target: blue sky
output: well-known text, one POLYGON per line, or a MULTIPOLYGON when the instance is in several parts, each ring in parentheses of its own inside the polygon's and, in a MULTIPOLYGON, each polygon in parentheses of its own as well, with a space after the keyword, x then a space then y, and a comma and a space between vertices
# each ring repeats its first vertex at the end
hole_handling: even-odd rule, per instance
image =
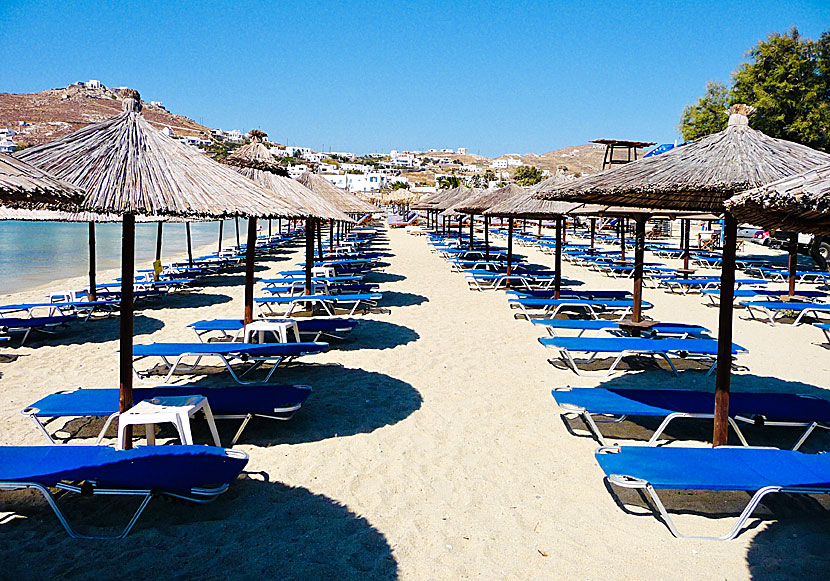
POLYGON ((0 4, 0 55, 0 92, 32 92, 94 78, 109 86, 128 86, 138 89, 146 100, 162 100, 169 109, 213 127, 264 130, 277 142, 360 153, 379 150, 462 147, 489 157, 508 152, 543 152, 600 138, 638 139, 669 143, 677 137, 676 126, 683 107, 701 96, 709 79, 726 81, 752 46, 773 32, 784 32, 795 25, 805 37, 816 38, 830 27, 830 1, 755 2, 501 2, 241 2, 72 2, 3 0, 0 4))

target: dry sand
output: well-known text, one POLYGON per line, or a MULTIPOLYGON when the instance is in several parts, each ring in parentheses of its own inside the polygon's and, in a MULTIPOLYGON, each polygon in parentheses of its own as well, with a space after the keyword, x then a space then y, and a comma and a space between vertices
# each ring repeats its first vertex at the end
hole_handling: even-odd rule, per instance
MULTIPOLYGON (((256 421, 236 446, 251 456, 245 476, 213 504, 203 506, 155 499, 130 536, 124 541, 79 541, 68 539, 41 498, 30 492, 3 493, 1 509, 23 515, 3 523, 2 576, 9 578, 111 578, 137 574, 165 578, 405 578, 409 579, 510 578, 737 579, 824 575, 830 563, 827 514, 814 503, 771 499, 759 524, 732 542, 676 540, 634 494, 610 495, 592 453, 597 445, 576 421, 568 431, 549 393, 554 387, 612 385, 707 387, 715 381, 698 371, 684 371, 678 379, 665 370, 632 371, 607 380, 580 377, 551 365, 534 326, 514 318, 503 293, 474 293, 421 238, 396 229, 388 233, 389 267, 371 277, 381 283, 386 311, 367 315, 350 340, 278 373, 281 382, 311 384, 315 390, 306 405, 290 423, 256 421)), ((0 444, 39 445, 45 440, 19 410, 50 392, 75 386, 117 386, 117 319, 75 325, 76 334, 64 333, 10 351, 19 356, 15 362, 0 364, 0 444)), ((734 378, 735 389, 779 389, 805 393, 824 393, 830 365, 817 328, 774 327, 736 318, 735 341, 750 349, 734 378)), ((218 276, 199 292, 169 297, 162 305, 144 307, 136 319, 136 342, 192 340, 186 324, 200 319, 239 317, 242 310, 242 274, 218 276)), ((682 511, 678 525, 698 534, 721 534, 731 522, 698 515, 733 515, 747 495, 668 494, 668 507, 682 511)), ((703 323, 716 330, 717 310, 703 305, 698 295, 675 296, 647 288, 645 298, 656 305, 649 315, 658 320, 703 323)), ((73 522, 123 523, 135 500, 67 498, 64 503, 73 522)), ((628 289, 631 281, 608 278, 566 263, 563 273, 596 288, 628 289)), ((301 257, 299 244, 290 253, 262 261, 258 277, 289 267, 301 257)), ((603 428, 614 442, 644 435, 644 427, 631 423, 603 428)), ((552 258, 532 248, 522 248, 533 263, 552 264, 552 258)), ((707 438, 711 425, 697 425, 678 435, 707 438)), ((43 296, 40 291, 6 298, 17 301, 43 296)), ((220 422, 220 433, 227 439, 236 426, 220 422)), ((93 430, 82 421, 69 426, 83 434, 93 430)), ((777 431, 779 445, 786 445, 793 433, 777 431)), ((227 375, 203 379, 213 385, 227 380, 227 375)), ((206 431, 197 425, 196 438, 205 441, 206 431)))

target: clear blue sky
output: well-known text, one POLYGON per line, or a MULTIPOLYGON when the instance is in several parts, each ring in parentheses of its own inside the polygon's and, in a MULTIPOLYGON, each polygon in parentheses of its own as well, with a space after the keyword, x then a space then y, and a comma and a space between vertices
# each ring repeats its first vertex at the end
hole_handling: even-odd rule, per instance
POLYGON ((138 89, 146 100, 162 100, 171 112, 185 114, 212 127, 265 130, 277 142, 361 153, 378 150, 465 146, 488 157, 508 152, 543 152, 600 138, 638 139, 672 142, 682 107, 700 97, 709 79, 726 81, 754 43, 796 25, 804 36, 815 38, 830 27, 830 1, 676 2, 536 2, 472 3, 440 1, 408 2, 330 2, 300 1, 244 2, 112 1, 104 3, 1 0, 0 92, 32 92, 94 78, 109 86, 128 86, 138 89))

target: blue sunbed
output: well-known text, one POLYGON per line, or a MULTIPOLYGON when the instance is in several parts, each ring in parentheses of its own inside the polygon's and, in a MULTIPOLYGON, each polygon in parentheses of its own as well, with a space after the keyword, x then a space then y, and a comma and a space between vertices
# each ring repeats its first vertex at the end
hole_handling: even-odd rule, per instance
POLYGON ((595 455, 609 483, 624 488, 646 490, 658 512, 674 536, 718 540, 728 540, 737 536, 755 509, 767 494, 781 492, 796 494, 830 494, 830 454, 806 454, 796 451, 761 448, 727 447, 707 448, 655 447, 627 447, 601 447, 595 455), (753 496, 730 531, 722 537, 696 537, 680 534, 655 490, 675 490, 735 491, 750 492, 753 496))
MULTIPOLYGON (((578 331, 577 337, 582 337, 587 331, 621 331, 620 322, 600 319, 594 320, 566 319, 534 319, 531 323, 544 327, 554 337, 560 336, 557 331, 566 330, 578 331)), ((651 329, 651 333, 658 336, 681 336, 679 337, 697 336, 709 333, 709 329, 698 325, 678 323, 668 323, 662 322, 654 325, 651 329)))
MULTIPOLYGON (((511 308, 520 308, 524 317, 529 320, 535 316, 545 318, 555 318, 560 311, 565 310, 579 309, 585 312, 594 319, 598 319, 601 312, 618 312, 620 321, 630 313, 634 305, 633 301, 625 300, 583 299, 576 297, 566 297, 558 299, 529 297, 531 298, 524 298, 508 299, 511 308), (538 314, 530 312, 527 309, 539 309, 538 314)), ((654 306, 650 303, 642 301, 642 309, 649 309, 654 306)))
POLYGON ((20 343, 21 347, 34 329, 45 333, 47 329, 58 326, 66 326, 68 323, 77 319, 76 315, 61 315, 38 317, 8 317, 0 315, 0 334, 6 334, 16 332, 24 333, 20 343))
POLYGON ((812 314, 813 317, 818 318, 822 315, 830 315, 830 304, 825 303, 821 303, 789 301, 743 301, 738 304, 745 307, 751 318, 755 319, 755 312, 759 312, 765 316, 770 324, 776 324, 779 319, 790 313, 798 313, 791 325, 795 326, 801 323, 803 318, 812 314))
MULTIPOLYGON (((297 318, 292 320, 296 325, 301 339, 307 339, 314 343, 323 337, 338 339, 342 339, 352 331, 358 324, 358 320, 341 318, 297 318)), ((221 338, 238 338, 244 329, 244 322, 239 319, 217 319, 198 321, 187 326, 192 328, 201 341, 207 333, 219 333, 221 338)))
POLYGON ((296 306, 300 305, 306 307, 311 306, 312 308, 316 305, 322 307, 328 316, 334 316, 336 308, 349 308, 344 305, 352 305, 348 316, 354 315, 358 308, 362 306, 366 310, 377 305, 376 301, 383 299, 381 293, 359 293, 357 294, 323 294, 267 297, 254 299, 257 304, 264 308, 263 313, 264 317, 273 316, 290 316, 296 306), (275 312, 271 305, 287 305, 286 311, 282 313, 275 312))
POLYGON ((0 447, 0 490, 35 489, 42 493, 70 537, 91 539, 122 538, 128 534, 154 495, 166 495, 203 503, 224 492, 247 464, 247 455, 239 451, 205 446, 186 445, 182 446, 148 446, 125 451, 103 446, 40 446, 0 447), (144 497, 139 508, 119 535, 108 537, 87 536, 78 533, 71 527, 52 494, 50 487, 86 495, 136 495, 144 497))
MULTIPOLYGON (((573 413, 580 416, 600 443, 606 446, 606 442, 593 417, 597 415, 606 416, 605 421, 621 421, 629 416, 665 418, 648 441, 648 445, 655 445, 673 420, 680 418, 712 418, 715 404, 714 393, 702 391, 662 389, 610 388, 567 388, 553 390, 552 395, 564 413, 573 413), (607 416, 617 416, 614 420, 607 419, 607 416)), ((748 446, 747 441, 739 426, 739 422, 758 426, 805 427, 805 431, 798 439, 792 449, 797 450, 816 428, 830 429, 830 401, 813 396, 787 393, 732 392, 729 401, 729 422, 743 445, 748 446)))
MULTIPOLYGON (((588 375, 578 367, 578 365, 571 352, 582 352, 592 354, 584 363, 591 363, 599 353, 609 353, 618 355, 611 366, 602 376, 611 375, 623 357, 633 355, 649 355, 661 357, 668 363, 675 375, 679 373, 671 360, 672 356, 713 362, 707 372, 707 376, 713 372, 717 364, 718 342, 712 339, 686 338, 682 339, 672 338, 603 337, 597 338, 575 337, 547 337, 538 339, 545 348, 558 349, 561 359, 579 375, 588 375)), ((731 353, 734 355, 747 351, 742 347, 733 343, 731 353)))
MULTIPOLYGON (((138 387, 133 389, 133 403, 158 397, 203 395, 207 399, 215 419, 243 419, 242 424, 231 441, 231 446, 235 445, 250 420, 255 416, 279 420, 288 420, 300 409, 311 393, 311 386, 300 385, 236 386, 216 388, 193 386, 138 387)), ((74 417, 108 417, 98 436, 96 444, 100 443, 110 424, 119 414, 119 389, 87 389, 81 388, 51 394, 26 407, 21 413, 32 418, 51 443, 56 443, 45 427, 55 419, 74 417)))
POLYGON ((264 343, 212 342, 210 343, 156 343, 133 346, 133 370, 140 380, 148 376, 147 372, 139 372, 135 366, 136 361, 149 357, 160 357, 169 370, 162 382, 167 382, 180 367, 191 370, 197 367, 203 357, 219 357, 235 381, 242 384, 267 383, 283 359, 321 352, 328 348, 328 344, 316 342, 284 343, 264 343), (246 381, 242 378, 267 362, 273 366, 262 381, 246 381), (235 361, 250 364, 244 372, 238 375, 231 365, 235 361), (190 357, 196 357, 195 363, 187 365, 181 361, 190 357))

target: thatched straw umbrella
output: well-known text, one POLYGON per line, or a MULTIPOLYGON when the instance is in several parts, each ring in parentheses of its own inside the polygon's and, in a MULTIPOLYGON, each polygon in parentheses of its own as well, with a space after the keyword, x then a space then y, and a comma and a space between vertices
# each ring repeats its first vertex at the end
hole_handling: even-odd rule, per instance
MULTIPOLYGON (((238 216, 271 217, 296 215, 296 210, 256 184, 199 152, 174 140, 151 126, 141 114, 141 102, 137 91, 127 90, 123 105, 123 112, 108 120, 92 125, 52 142, 18 152, 18 157, 88 192, 82 208, 89 211, 122 214, 122 256, 120 336, 120 411, 125 413, 132 405, 133 304, 135 215, 219 218, 238 216)), ((132 433, 129 429, 122 446, 129 447, 132 433)))
MULTIPOLYGON (((418 208, 423 208, 425 204, 428 204, 428 210, 432 211, 434 219, 437 223, 437 218, 440 212, 446 210, 452 205, 470 194, 470 188, 463 186, 439 191, 423 198, 416 203, 413 207, 418 208)), ((442 221, 445 231, 448 224, 448 220, 445 216, 442 221)))
MULTIPOLYGON (((296 178, 298 182, 324 199, 337 209, 346 214, 356 215, 371 214, 379 211, 377 207, 338 187, 320 175, 305 172, 296 178)), ((329 219, 330 231, 330 248, 334 241, 334 219, 329 219)), ((338 221, 339 225, 345 222, 338 221)))
POLYGON ((576 208, 584 205, 582 204, 542 200, 535 198, 534 194, 542 187, 564 183, 570 179, 563 175, 557 174, 535 185, 521 193, 493 206, 485 212, 485 216, 509 217, 511 225, 514 219, 538 219, 541 227, 542 220, 548 218, 554 218, 556 225, 556 244, 554 274, 554 295, 558 300, 561 290, 561 259, 563 224, 563 217, 576 208))
MULTIPOLYGON (((332 219, 349 221, 350 218, 320 195, 288 177, 285 170, 262 142, 266 134, 258 130, 251 133, 251 142, 235 151, 227 158, 226 163, 234 167, 236 171, 268 190, 286 205, 294 209, 290 217, 306 217, 306 294, 311 294, 312 290, 311 276, 314 260, 314 243, 315 221, 332 219)), ((256 218, 249 218, 246 254, 246 306, 248 295, 253 304, 253 267, 256 239, 256 218)), ((252 313, 246 309, 245 320, 246 325, 252 320, 252 313)), ((319 253, 322 257, 322 247, 319 253)))
POLYGON ((77 209, 83 201, 85 193, 74 185, 61 180, 38 168, 6 154, 0 153, 0 204, 9 208, 14 208, 34 210, 41 209, 67 210, 72 211, 77 209))
POLYGON ((737 195, 726 201, 725 206, 737 219, 771 229, 791 232, 789 247, 789 296, 794 295, 797 264, 798 233, 823 234, 830 234, 830 164, 773 182, 737 195))
MULTIPOLYGON (((724 200, 739 192, 830 163, 829 155, 799 144, 772 138, 749 127, 747 118, 754 110, 744 104, 731 107, 728 126, 725 130, 654 157, 644 158, 576 181, 571 184, 540 190, 537 195, 541 198, 625 206, 717 213, 725 212, 724 200)), ((728 435, 728 402, 731 377, 732 315, 734 292, 737 222, 731 213, 726 212, 724 222, 725 237, 722 264, 715 405, 714 446, 726 444, 728 435)))
MULTIPOLYGON (((485 256, 489 261, 489 220, 486 216, 486 212, 493 207, 500 204, 507 203, 520 197, 527 191, 513 182, 501 188, 483 190, 453 206, 454 211, 461 213, 469 213, 471 222, 474 214, 485 214, 485 256)), ((513 219, 511 218, 508 223, 507 276, 512 275, 512 257, 513 219)))

